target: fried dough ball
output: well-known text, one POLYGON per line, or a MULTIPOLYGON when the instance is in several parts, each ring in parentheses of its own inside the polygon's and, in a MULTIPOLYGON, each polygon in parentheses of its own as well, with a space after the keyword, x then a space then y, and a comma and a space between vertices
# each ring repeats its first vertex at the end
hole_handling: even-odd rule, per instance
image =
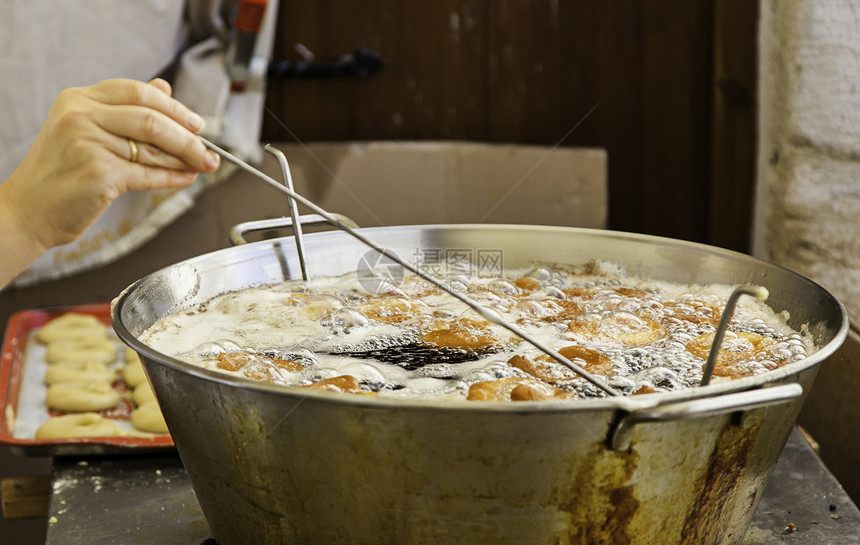
POLYGON ((76 412, 99 411, 109 409, 117 405, 120 399, 120 395, 108 382, 92 382, 88 383, 57 383, 48 387, 46 395, 46 404, 50 408, 62 411, 76 412))
POLYGON ((383 297, 381 298, 373 299, 358 306, 357 309, 369 318, 373 320, 389 323, 400 323, 411 319, 421 314, 428 312, 429 308, 426 304, 420 301, 399 297, 383 297))
POLYGON ((539 289, 543 286, 540 281, 536 279, 528 277, 521 277, 514 281, 513 283, 516 287, 525 292, 531 292, 539 289))
MULTIPOLYGON (((714 370, 714 377, 738 378, 756 373, 750 366, 740 365, 746 362, 761 360, 772 362, 775 368, 785 363, 784 359, 775 358, 770 349, 777 342, 772 339, 755 333, 743 332, 738 333, 727 331, 717 356, 717 360, 714 370)), ((686 343, 686 350, 695 356, 707 360, 715 337, 714 333, 705 333, 686 343)))
MULTIPOLYGON (((598 351, 580 346, 573 345, 561 348, 558 351, 560 355, 584 367, 587 372, 609 376, 613 373, 613 367, 610 358, 604 354, 598 351)), ((541 359, 552 360, 549 356, 544 355, 539 357, 541 359)))
POLYGON ((721 311, 713 305, 697 300, 686 302, 667 302, 663 304, 665 317, 669 319, 675 319, 690 322, 696 324, 708 324, 716 326, 721 318, 721 311))
POLYGON ((538 319, 546 321, 556 321, 562 318, 565 314, 567 309, 571 303, 567 301, 560 301, 553 299, 538 299, 524 298, 516 301, 513 307, 521 319, 538 319))
POLYGON ((642 395, 654 393, 657 391, 651 386, 646 384, 641 386, 634 392, 630 395, 642 395))
POLYGON ((262 354, 245 352, 220 353, 216 358, 215 366, 220 369, 240 373, 247 378, 264 381, 279 380, 281 376, 281 370, 292 372, 303 369, 300 363, 290 360, 272 358, 262 354))
POLYGON ((90 437, 109 437, 119 435, 121 431, 114 422, 94 412, 81 413, 58 416, 50 418, 35 431, 35 439, 48 439, 90 437))
POLYGON ((552 322, 572 320, 582 315, 583 313, 581 306, 574 301, 566 300, 556 300, 552 302, 558 311, 554 313, 550 313, 542 317, 543 320, 552 322))
POLYGON ((533 360, 521 355, 514 355, 508 362, 509 365, 545 382, 553 384, 563 380, 570 380, 576 378, 577 374, 570 369, 554 360, 550 361, 546 361, 538 359, 533 360))
POLYGON ((590 298, 608 290, 627 297, 640 298, 647 296, 647 292, 640 289, 622 286, 614 287, 595 287, 591 288, 583 287, 572 287, 562 290, 565 295, 574 298, 590 298))
POLYGON ((45 384, 50 385, 58 383, 77 383, 100 382, 110 383, 116 378, 116 372, 109 370, 105 364, 100 362, 76 362, 60 362, 49 366, 46 370, 44 380, 45 384))
POLYGON ((618 312, 609 316, 571 321, 569 325, 570 331, 587 339, 596 341, 602 339, 615 341, 627 346, 640 346, 652 343, 666 336, 667 332, 666 328, 657 322, 647 318, 642 318, 626 312, 618 312))
POLYGON ((220 353, 216 358, 216 367, 223 370, 230 371, 241 371, 252 365, 261 363, 266 364, 272 364, 287 371, 294 372, 303 369, 300 364, 290 360, 271 358, 261 354, 242 352, 220 353))
POLYGON ((93 315, 73 312, 69 312, 59 317, 53 319, 40 328, 35 337, 38 342, 42 344, 47 344, 54 341, 65 339, 70 339, 82 336, 94 336, 104 338, 108 337, 107 327, 103 324, 93 315))
POLYGON ((341 375, 301 387, 310 389, 328 391, 338 393, 362 393, 360 386, 360 381, 355 377, 351 375, 341 375))
POLYGON ((347 306, 343 300, 333 295, 321 294, 316 295, 311 295, 302 299, 298 304, 299 312, 307 318, 311 320, 316 320, 325 315, 333 311, 347 306))
MULTIPOLYGON (((576 372, 547 355, 540 355, 533 360, 517 354, 509 360, 508 364, 550 384, 556 384, 560 382, 578 378, 576 372)), ((613 372, 613 367, 609 357, 598 351, 575 345, 562 348, 558 350, 559 354, 581 367, 588 372, 605 376, 611 376, 613 372)))
POLYGON ((640 289, 627 287, 615 287, 611 289, 619 294, 627 297, 640 298, 645 297, 648 293, 640 289))
POLYGON ((467 400, 478 401, 542 401, 567 398, 568 394, 543 382, 532 379, 519 377, 511 377, 502 379, 478 382, 471 385, 467 396, 467 400))
POLYGON ((436 322, 433 329, 422 336, 423 341, 429 344, 444 348, 452 348, 475 351, 501 347, 513 341, 514 337, 505 330, 486 321, 467 318, 460 318, 452 321, 436 322))

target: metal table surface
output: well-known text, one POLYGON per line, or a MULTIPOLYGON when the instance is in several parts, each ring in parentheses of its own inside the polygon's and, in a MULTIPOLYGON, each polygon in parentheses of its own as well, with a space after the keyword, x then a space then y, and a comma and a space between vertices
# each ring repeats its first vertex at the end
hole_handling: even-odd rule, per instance
MULTIPOLYGON (((115 457, 82 459, 58 458, 54 463, 46 545, 152 545, 216 545, 178 456, 166 454, 143 457, 115 457)), ((789 440, 745 538, 744 545, 809 544, 860 545, 860 512, 800 433, 795 429, 789 440)))

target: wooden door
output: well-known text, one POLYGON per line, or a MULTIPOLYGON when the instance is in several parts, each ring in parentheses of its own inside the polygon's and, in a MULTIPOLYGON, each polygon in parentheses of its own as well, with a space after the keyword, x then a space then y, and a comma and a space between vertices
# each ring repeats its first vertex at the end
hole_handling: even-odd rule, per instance
POLYGON ((281 2, 274 58, 300 60, 299 50, 312 51, 317 61, 332 61, 360 46, 370 47, 388 62, 384 72, 367 79, 292 79, 270 82, 263 136, 266 140, 308 141, 445 139, 606 148, 609 159, 610 228, 704 242, 744 251, 748 249, 754 174, 757 0, 751 0, 415 0, 319 1, 281 2))

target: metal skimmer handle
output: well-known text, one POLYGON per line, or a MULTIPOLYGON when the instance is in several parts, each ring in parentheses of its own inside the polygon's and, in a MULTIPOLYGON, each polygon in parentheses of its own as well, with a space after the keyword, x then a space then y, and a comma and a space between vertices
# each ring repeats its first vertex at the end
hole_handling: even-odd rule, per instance
MULTIPOLYGON (((305 255, 305 250, 301 223, 299 219, 297 204, 292 197, 288 201, 293 231, 297 254, 299 261, 303 281, 308 281, 310 277, 308 271, 305 255)), ((276 157, 280 165, 284 180, 284 184, 289 190, 294 192, 294 187, 288 162, 284 154, 270 144, 266 144, 264 149, 276 157)))
POLYGON ((700 386, 707 386, 713 374, 714 370, 726 331, 734 311, 735 306, 742 295, 749 295, 754 296, 761 301, 767 300, 769 294, 768 290, 762 286, 750 285, 744 285, 735 289, 728 299, 715 332, 714 339, 705 365, 703 369, 703 375, 700 386))
POLYGON ((336 217, 294 191, 280 184, 272 178, 204 138, 199 137, 206 147, 248 172, 288 195, 297 202, 303 204, 352 237, 467 305, 489 322, 499 325, 531 344, 609 395, 618 396, 623 395, 614 389, 601 377, 588 372, 580 366, 575 364, 542 342, 536 339, 515 325, 505 321, 496 311, 478 304, 417 267, 403 260, 394 253, 380 246, 336 217))

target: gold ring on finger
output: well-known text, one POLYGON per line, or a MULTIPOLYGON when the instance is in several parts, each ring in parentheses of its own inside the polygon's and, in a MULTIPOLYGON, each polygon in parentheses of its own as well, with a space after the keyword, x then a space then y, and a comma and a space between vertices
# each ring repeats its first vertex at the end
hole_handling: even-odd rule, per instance
POLYGON ((128 138, 129 149, 130 151, 130 156, 129 160, 133 163, 137 162, 138 158, 139 151, 138 147, 136 143, 132 138, 128 138))

